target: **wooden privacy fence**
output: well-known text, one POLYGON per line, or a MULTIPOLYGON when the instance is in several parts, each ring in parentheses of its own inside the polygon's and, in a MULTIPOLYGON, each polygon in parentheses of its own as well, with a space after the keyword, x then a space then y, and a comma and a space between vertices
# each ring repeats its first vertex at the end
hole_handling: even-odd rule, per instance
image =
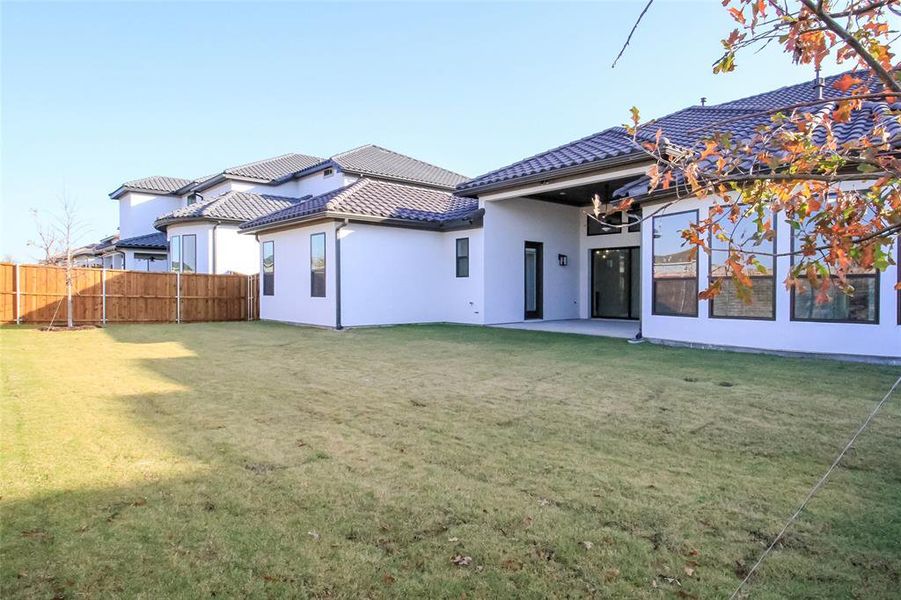
MULTIPOLYGON (((182 322, 254 320, 259 318, 258 276, 157 273, 89 268, 75 268, 73 272, 73 320, 79 324, 100 323, 182 322)), ((67 323, 66 283, 66 270, 62 267, 0 263, 0 323, 67 323)))

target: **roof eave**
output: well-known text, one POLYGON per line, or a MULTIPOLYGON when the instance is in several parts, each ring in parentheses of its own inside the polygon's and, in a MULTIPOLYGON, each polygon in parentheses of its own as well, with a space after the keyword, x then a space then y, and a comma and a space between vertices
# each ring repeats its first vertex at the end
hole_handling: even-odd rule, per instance
POLYGON ((174 196, 178 195, 178 190, 167 192, 160 190, 156 190, 131 186, 123 185, 108 195, 112 199, 117 200, 125 194, 130 192, 135 193, 142 193, 160 196, 174 196))
POLYGON ((550 180, 554 180, 570 176, 607 168, 634 165, 647 161, 647 154, 635 152, 628 154, 609 158, 555 170, 551 170, 531 175, 515 178, 493 183, 480 185, 465 189, 455 188, 455 195, 471 198, 476 198, 481 194, 515 188, 526 184, 550 180))
POLYGON ((193 216, 191 217, 182 217, 167 219, 159 219, 154 222, 154 228, 164 233, 169 226, 178 224, 196 222, 227 223, 242 223, 248 220, 228 218, 205 216, 193 216))
POLYGON ((330 211, 319 212, 290 219, 264 224, 254 227, 241 229, 239 233, 250 234, 279 229, 288 229, 312 222, 324 220, 347 220, 352 222, 367 223, 416 229, 439 231, 446 231, 481 225, 484 209, 476 209, 470 213, 447 221, 431 221, 408 219, 403 219, 330 211))

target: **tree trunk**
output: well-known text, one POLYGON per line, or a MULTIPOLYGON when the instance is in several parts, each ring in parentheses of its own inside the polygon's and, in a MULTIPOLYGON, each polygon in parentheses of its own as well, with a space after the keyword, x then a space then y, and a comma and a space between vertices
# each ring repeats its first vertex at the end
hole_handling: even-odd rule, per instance
POLYGON ((71 275, 67 274, 67 326, 69 329, 73 329, 73 309, 72 286, 72 280, 71 275))

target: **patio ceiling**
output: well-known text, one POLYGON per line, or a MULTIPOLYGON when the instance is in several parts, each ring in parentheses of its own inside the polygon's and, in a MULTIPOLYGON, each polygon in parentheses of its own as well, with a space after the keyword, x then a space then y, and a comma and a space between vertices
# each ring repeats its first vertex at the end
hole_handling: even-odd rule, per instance
POLYGON ((540 193, 529 194, 529 198, 550 202, 574 206, 586 206, 592 204, 592 197, 596 194, 600 195, 602 199, 608 202, 612 200, 612 193, 623 185, 639 178, 637 175, 628 177, 599 182, 557 190, 540 193))

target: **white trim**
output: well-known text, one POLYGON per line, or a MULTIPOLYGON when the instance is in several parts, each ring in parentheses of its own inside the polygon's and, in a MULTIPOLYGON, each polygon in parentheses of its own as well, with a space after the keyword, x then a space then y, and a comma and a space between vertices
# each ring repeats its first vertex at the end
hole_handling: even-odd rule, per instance
MULTIPOLYGON (((485 201, 493 201, 514 198, 563 189, 632 176, 639 176, 645 174, 650 163, 643 165, 622 169, 610 169, 591 175, 551 181, 544 184, 540 184, 494 193, 480 194, 479 199, 485 201)), ((553 173, 549 173, 548 178, 553 177, 553 173)))

